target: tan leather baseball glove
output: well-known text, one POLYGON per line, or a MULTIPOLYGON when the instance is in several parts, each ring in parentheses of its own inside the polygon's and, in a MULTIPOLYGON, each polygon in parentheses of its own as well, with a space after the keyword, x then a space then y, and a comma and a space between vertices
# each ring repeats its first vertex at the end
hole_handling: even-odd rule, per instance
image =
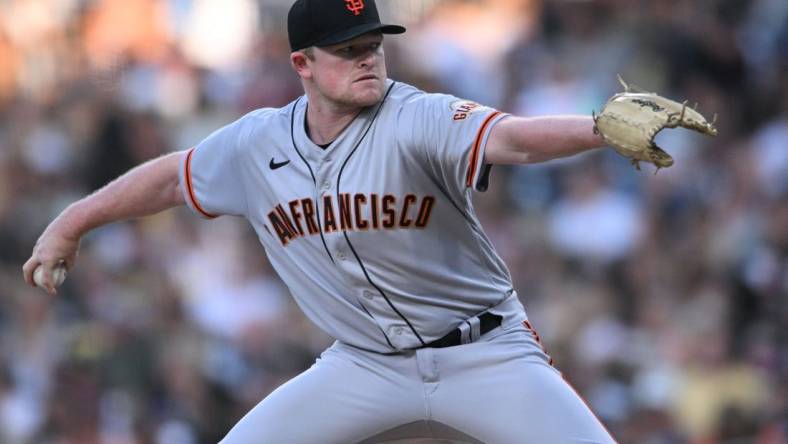
POLYGON ((664 128, 674 128, 679 126, 712 136, 717 135, 717 130, 714 126, 716 114, 710 123, 695 109, 687 107, 687 102, 679 103, 652 93, 637 90, 624 82, 620 75, 618 78, 625 90, 609 99, 599 114, 593 113, 595 134, 600 134, 605 141, 620 154, 630 159, 638 170, 640 170, 639 161, 652 163, 657 166, 657 170, 671 166, 674 159, 654 142, 655 135, 664 128))

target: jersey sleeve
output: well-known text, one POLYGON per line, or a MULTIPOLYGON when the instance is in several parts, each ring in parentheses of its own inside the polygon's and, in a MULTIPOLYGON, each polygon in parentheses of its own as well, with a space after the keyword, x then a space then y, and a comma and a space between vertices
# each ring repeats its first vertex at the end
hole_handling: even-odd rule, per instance
POLYGON ((490 165, 485 165, 484 156, 486 144, 493 126, 508 115, 497 110, 449 95, 439 94, 422 94, 406 102, 400 114, 400 128, 412 128, 409 143, 423 156, 440 179, 455 190, 461 192, 472 189, 485 192, 490 165))
POLYGON ((213 218, 223 215, 246 215, 246 194, 238 163, 238 156, 244 120, 241 119, 214 132, 195 147, 187 151, 182 158, 179 176, 182 191, 188 206, 199 215, 205 218, 213 218))

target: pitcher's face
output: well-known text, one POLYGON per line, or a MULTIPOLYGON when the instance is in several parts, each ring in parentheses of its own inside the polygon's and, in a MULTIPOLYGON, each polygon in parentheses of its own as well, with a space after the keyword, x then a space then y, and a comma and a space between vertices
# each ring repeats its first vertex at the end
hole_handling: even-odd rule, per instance
POLYGON ((378 103, 383 97, 387 75, 382 44, 383 38, 380 33, 369 33, 339 44, 323 47, 315 47, 313 51, 314 58, 306 58, 305 67, 298 72, 304 79, 311 79, 318 93, 331 101, 346 107, 366 107, 378 103))

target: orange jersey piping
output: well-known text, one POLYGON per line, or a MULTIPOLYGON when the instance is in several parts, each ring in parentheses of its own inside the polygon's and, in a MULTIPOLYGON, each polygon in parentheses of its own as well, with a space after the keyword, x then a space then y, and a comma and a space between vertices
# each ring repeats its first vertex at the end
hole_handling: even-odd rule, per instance
POLYGON ((466 187, 473 187, 473 181, 477 168, 477 164, 479 153, 485 133, 490 124, 501 112, 497 111, 490 114, 480 128, 477 134, 470 157, 470 163, 466 180, 466 187))
POLYGON ((186 181, 186 185, 189 198, 192 203, 194 207, 199 213, 208 218, 216 218, 217 216, 210 213, 203 209, 197 200, 194 192, 190 170, 191 160, 195 148, 193 148, 188 152, 185 164, 185 170, 184 174, 186 181))

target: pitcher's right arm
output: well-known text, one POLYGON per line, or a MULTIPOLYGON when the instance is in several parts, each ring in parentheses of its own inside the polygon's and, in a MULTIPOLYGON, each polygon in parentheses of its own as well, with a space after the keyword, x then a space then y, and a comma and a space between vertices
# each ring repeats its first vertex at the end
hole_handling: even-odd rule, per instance
POLYGON ((154 214, 173 207, 184 205, 185 201, 179 185, 179 170, 184 152, 174 152, 149 161, 134 168, 90 195, 70 205, 57 216, 47 227, 38 239, 30 257, 23 267, 24 278, 29 285, 36 286, 33 280, 34 270, 40 265, 44 266, 44 288, 51 294, 56 293, 52 280, 52 270, 60 261, 64 261, 68 269, 73 268, 78 252, 80 239, 90 230, 114 222, 154 214))

